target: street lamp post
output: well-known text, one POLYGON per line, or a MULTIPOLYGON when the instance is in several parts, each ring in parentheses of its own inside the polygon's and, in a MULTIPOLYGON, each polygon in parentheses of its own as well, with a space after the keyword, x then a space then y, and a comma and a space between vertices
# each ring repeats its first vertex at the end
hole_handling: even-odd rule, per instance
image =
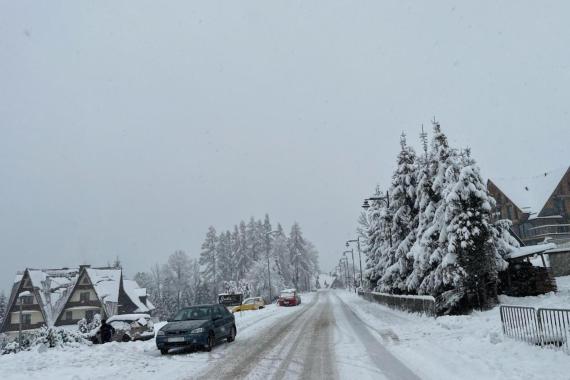
POLYGON ((359 237, 357 237, 357 239, 348 240, 346 243, 346 247, 349 247, 349 243, 354 242, 358 243, 357 244, 357 248, 359 257, 360 275, 360 279, 359 284, 362 289, 363 283, 363 276, 362 267, 361 254, 361 250, 360 246, 359 237))
MULTIPOLYGON (((352 249, 344 252, 344 254, 350 252, 352 257, 353 276, 353 285, 355 293, 357 292, 356 288, 356 284, 355 269, 354 254, 353 249, 352 249)), ((348 259, 347 260, 348 262, 348 259)))
POLYGON ((351 290, 350 279, 350 274, 348 264, 348 258, 346 257, 346 253, 348 251, 343 252, 343 257, 342 261, 344 262, 345 268, 346 277, 346 281, 349 291, 353 291, 351 290))

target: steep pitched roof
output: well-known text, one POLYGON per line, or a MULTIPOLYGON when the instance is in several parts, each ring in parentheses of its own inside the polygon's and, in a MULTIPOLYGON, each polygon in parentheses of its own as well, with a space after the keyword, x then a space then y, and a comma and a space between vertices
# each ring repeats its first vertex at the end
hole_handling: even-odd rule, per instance
POLYGON ((32 285, 37 294, 40 298, 39 303, 43 309, 47 325, 51 326, 55 321, 64 304, 62 301, 72 288, 78 277, 79 271, 76 267, 71 269, 65 268, 63 269, 44 269, 40 270, 34 269, 29 269, 28 271, 32 285))
POLYGON ((515 177, 493 178, 491 181, 524 212, 530 214, 530 218, 536 218, 540 213, 560 182, 563 177, 570 168, 570 167, 562 167, 529 177, 515 177))
POLYGON ((77 268, 65 268, 63 269, 27 269, 23 272, 17 274, 10 297, 9 306, 11 308, 16 299, 18 293, 23 279, 27 276, 37 301, 44 318, 46 325, 52 326, 65 303, 65 300, 73 287, 78 277, 79 271, 77 268))
POLYGON ((127 295, 137 307, 134 313, 145 313, 154 310, 154 307, 150 301, 146 300, 146 303, 142 301, 141 297, 147 297, 147 292, 145 288, 141 288, 136 281, 132 280, 124 279, 123 282, 123 287, 127 295))
POLYGON ((111 268, 105 268, 101 269, 95 268, 87 268, 86 271, 97 295, 99 299, 102 303, 109 302, 117 303, 119 298, 119 294, 122 271, 121 269, 111 268))

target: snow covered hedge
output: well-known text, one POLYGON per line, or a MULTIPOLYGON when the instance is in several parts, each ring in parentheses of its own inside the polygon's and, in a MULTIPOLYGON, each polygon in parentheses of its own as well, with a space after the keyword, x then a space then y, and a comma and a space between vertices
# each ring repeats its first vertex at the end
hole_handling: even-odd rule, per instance
MULTIPOLYGON (((494 222, 492 216, 495 209, 495 201, 490 195, 469 149, 459 150, 451 147, 439 124, 433 121, 433 136, 430 147, 425 134, 421 134, 424 150, 421 155, 417 155, 412 147, 408 146, 404 134, 401 140, 401 150, 397 158, 397 166, 384 200, 373 200, 366 214, 359 220, 365 245, 366 266, 365 279, 370 290, 393 294, 428 295, 435 297, 438 314, 459 313, 475 308, 486 308, 496 304, 497 297, 498 272, 506 269, 507 263, 504 259, 518 244, 509 232, 509 221, 494 222)), ((385 194, 377 189, 376 198, 381 198, 385 194)))
POLYGON ((20 348, 17 337, 14 341, 6 340, 0 343, 0 354, 4 354, 15 353, 23 350, 25 351, 33 349, 37 347, 48 348, 76 347, 80 345, 91 344, 84 334, 77 332, 67 330, 62 328, 52 327, 43 327, 35 331, 22 333, 22 344, 20 348))

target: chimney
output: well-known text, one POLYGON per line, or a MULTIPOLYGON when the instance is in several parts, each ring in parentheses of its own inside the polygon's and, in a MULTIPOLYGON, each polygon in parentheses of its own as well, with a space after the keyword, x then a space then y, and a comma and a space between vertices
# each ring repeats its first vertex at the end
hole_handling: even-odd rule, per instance
POLYGON ((90 265, 80 265, 79 268, 80 272, 84 269, 90 268, 90 265))

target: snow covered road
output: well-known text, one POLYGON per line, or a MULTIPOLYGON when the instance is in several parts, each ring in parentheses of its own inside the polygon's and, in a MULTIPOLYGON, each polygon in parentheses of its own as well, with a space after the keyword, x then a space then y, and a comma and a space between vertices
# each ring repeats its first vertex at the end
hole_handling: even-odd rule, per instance
POLYGON ((381 342, 346 304, 332 291, 321 291, 316 294, 314 301, 296 313, 283 318, 275 325, 262 331, 258 335, 239 340, 233 344, 219 347, 217 361, 197 377, 208 379, 324 379, 351 378, 356 376, 361 379, 419 379, 415 374, 395 357, 387 351, 381 342))

